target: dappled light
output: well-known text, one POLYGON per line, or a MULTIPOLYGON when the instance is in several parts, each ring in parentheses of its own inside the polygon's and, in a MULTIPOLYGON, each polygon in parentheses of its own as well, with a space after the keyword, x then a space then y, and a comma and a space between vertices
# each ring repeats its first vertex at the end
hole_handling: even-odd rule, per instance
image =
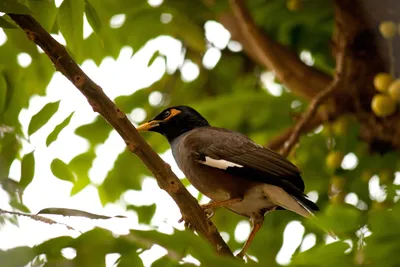
POLYGON ((308 0, 230 1, 198 0, 185 1, 173 0, 126 1, 122 0, 72 0, 20 1, 4 0, 0 5, 0 267, 41 266, 126 266, 149 267, 172 266, 230 266, 234 267, 327 266, 398 267, 400 211, 400 67, 399 1, 308 0))

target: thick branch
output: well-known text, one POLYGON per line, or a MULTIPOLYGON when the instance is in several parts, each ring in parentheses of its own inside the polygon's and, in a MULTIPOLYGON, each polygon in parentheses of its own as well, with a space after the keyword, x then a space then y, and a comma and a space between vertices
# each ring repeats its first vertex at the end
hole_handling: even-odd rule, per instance
POLYGON ((169 193, 179 207, 185 220, 190 223, 197 232, 208 240, 216 249, 219 253, 232 256, 232 253, 219 234, 218 231, 211 221, 207 219, 205 214, 198 204, 196 200, 185 188, 181 182, 172 171, 169 165, 164 162, 150 147, 139 134, 135 128, 122 111, 118 109, 114 103, 108 98, 101 88, 88 77, 74 61, 67 52, 65 48, 50 36, 40 24, 30 16, 26 15, 8 14, 25 32, 30 40, 40 46, 54 64, 57 70, 70 80, 76 87, 87 99, 94 111, 100 113, 112 126, 116 130, 126 143, 129 150, 137 155, 154 175, 160 187, 169 193))
POLYGON ((312 99, 332 82, 332 78, 326 74, 318 70, 303 63, 296 54, 285 46, 278 43, 260 31, 246 8, 243 0, 230 0, 232 10, 236 21, 233 21, 226 13, 221 20, 225 27, 231 31, 233 38, 239 39, 242 43, 246 52, 267 68, 275 72, 282 83, 294 93, 307 99, 312 99), (241 38, 236 38, 239 34, 241 38))

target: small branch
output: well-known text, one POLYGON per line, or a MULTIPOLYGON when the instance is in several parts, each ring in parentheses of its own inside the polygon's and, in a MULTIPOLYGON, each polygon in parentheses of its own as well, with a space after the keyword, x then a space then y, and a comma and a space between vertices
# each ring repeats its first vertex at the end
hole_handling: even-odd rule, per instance
POLYGON ((211 221, 207 219, 205 214, 198 204, 196 199, 188 192, 181 182, 172 171, 169 165, 162 160, 157 153, 152 150, 148 143, 146 143, 126 116, 107 96, 103 91, 101 87, 92 81, 81 69, 74 61, 67 52, 65 48, 50 36, 50 35, 35 19, 28 15, 8 14, 25 32, 28 38, 42 49, 54 64, 56 69, 72 82, 79 91, 85 96, 95 112, 100 113, 119 134, 125 142, 129 150, 138 156, 152 173, 157 181, 159 186, 167 192, 174 200, 179 207, 182 214, 185 219, 197 232, 211 243, 218 253, 232 256, 232 252, 219 234, 218 231, 211 221))
POLYGON ((313 117, 318 109, 318 107, 343 85, 343 81, 345 61, 346 54, 347 48, 345 41, 341 39, 337 39, 342 42, 338 49, 336 63, 336 70, 334 79, 329 86, 326 87, 323 91, 319 92, 315 98, 311 102, 307 110, 304 114, 299 122, 295 126, 288 139, 285 143, 283 148, 281 149, 280 154, 287 158, 291 150, 298 141, 302 132, 303 132, 305 128, 308 123, 313 117))
POLYGON ((311 102, 307 110, 300 121, 296 124, 288 139, 281 150, 280 153, 282 156, 287 157, 294 145, 298 142, 299 138, 305 127, 310 120, 315 114, 319 106, 339 87, 339 83, 340 79, 335 78, 333 82, 326 88, 317 95, 311 102))
MULTIPOLYGON (((293 132, 295 129, 297 124, 293 126, 285 130, 285 131, 274 138, 267 143, 266 146, 271 149, 277 151, 281 149, 290 137, 293 132)), ((307 133, 308 132, 314 129, 323 123, 323 119, 319 116, 315 116, 307 122, 301 129, 299 134, 307 133)))
POLYGON ((63 225, 68 228, 67 229, 71 230, 75 230, 74 228, 66 224, 58 222, 53 220, 39 215, 31 214, 24 213, 12 211, 8 211, 1 209, 0 210, 0 215, 3 214, 7 214, 21 216, 28 217, 34 220, 46 223, 47 224, 56 224, 63 225))
POLYGON ((330 76, 314 68, 307 65, 299 59, 299 57, 285 46, 278 43, 260 31, 246 8, 243 0, 230 0, 231 7, 235 18, 235 22, 225 14, 223 18, 222 22, 232 33, 233 37, 239 35, 237 28, 240 30, 240 40, 245 48, 246 52, 254 59, 254 58, 268 69, 274 71, 283 84, 294 93, 305 98, 310 99, 314 98, 317 94, 331 83, 332 79, 330 76))

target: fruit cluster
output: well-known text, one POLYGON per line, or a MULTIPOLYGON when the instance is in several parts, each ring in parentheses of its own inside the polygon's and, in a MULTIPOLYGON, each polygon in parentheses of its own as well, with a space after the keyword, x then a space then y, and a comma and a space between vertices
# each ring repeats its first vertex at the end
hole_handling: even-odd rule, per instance
POLYGON ((374 96, 371 103, 371 107, 374 113, 379 117, 386 117, 391 115, 395 113, 397 107, 396 103, 400 103, 400 79, 394 80, 391 74, 387 73, 379 73, 374 77, 374 81, 373 81, 375 89, 380 92, 374 96))
MULTIPOLYGON (((379 117, 386 117, 391 115, 395 113, 397 107, 396 103, 400 103, 400 79, 394 79, 394 62, 391 62, 391 73, 378 73, 374 78, 373 83, 375 88, 379 93, 374 96, 371 102, 371 108, 374 113, 379 117)), ((392 39, 396 36, 397 32, 400 34, 400 25, 399 30, 396 24, 392 21, 382 21, 379 26, 379 30, 383 38, 389 41, 389 50, 393 50, 392 45, 392 39)), ((390 55, 391 61, 394 61, 393 51, 389 51, 390 55)))

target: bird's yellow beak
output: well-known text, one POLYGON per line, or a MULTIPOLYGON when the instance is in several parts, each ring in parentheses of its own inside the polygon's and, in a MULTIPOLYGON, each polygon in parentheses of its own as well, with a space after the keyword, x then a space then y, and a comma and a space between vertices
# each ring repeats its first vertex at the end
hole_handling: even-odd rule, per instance
POLYGON ((139 131, 147 131, 151 129, 152 128, 159 126, 159 123, 162 122, 157 120, 154 120, 147 122, 140 125, 136 128, 139 131))

